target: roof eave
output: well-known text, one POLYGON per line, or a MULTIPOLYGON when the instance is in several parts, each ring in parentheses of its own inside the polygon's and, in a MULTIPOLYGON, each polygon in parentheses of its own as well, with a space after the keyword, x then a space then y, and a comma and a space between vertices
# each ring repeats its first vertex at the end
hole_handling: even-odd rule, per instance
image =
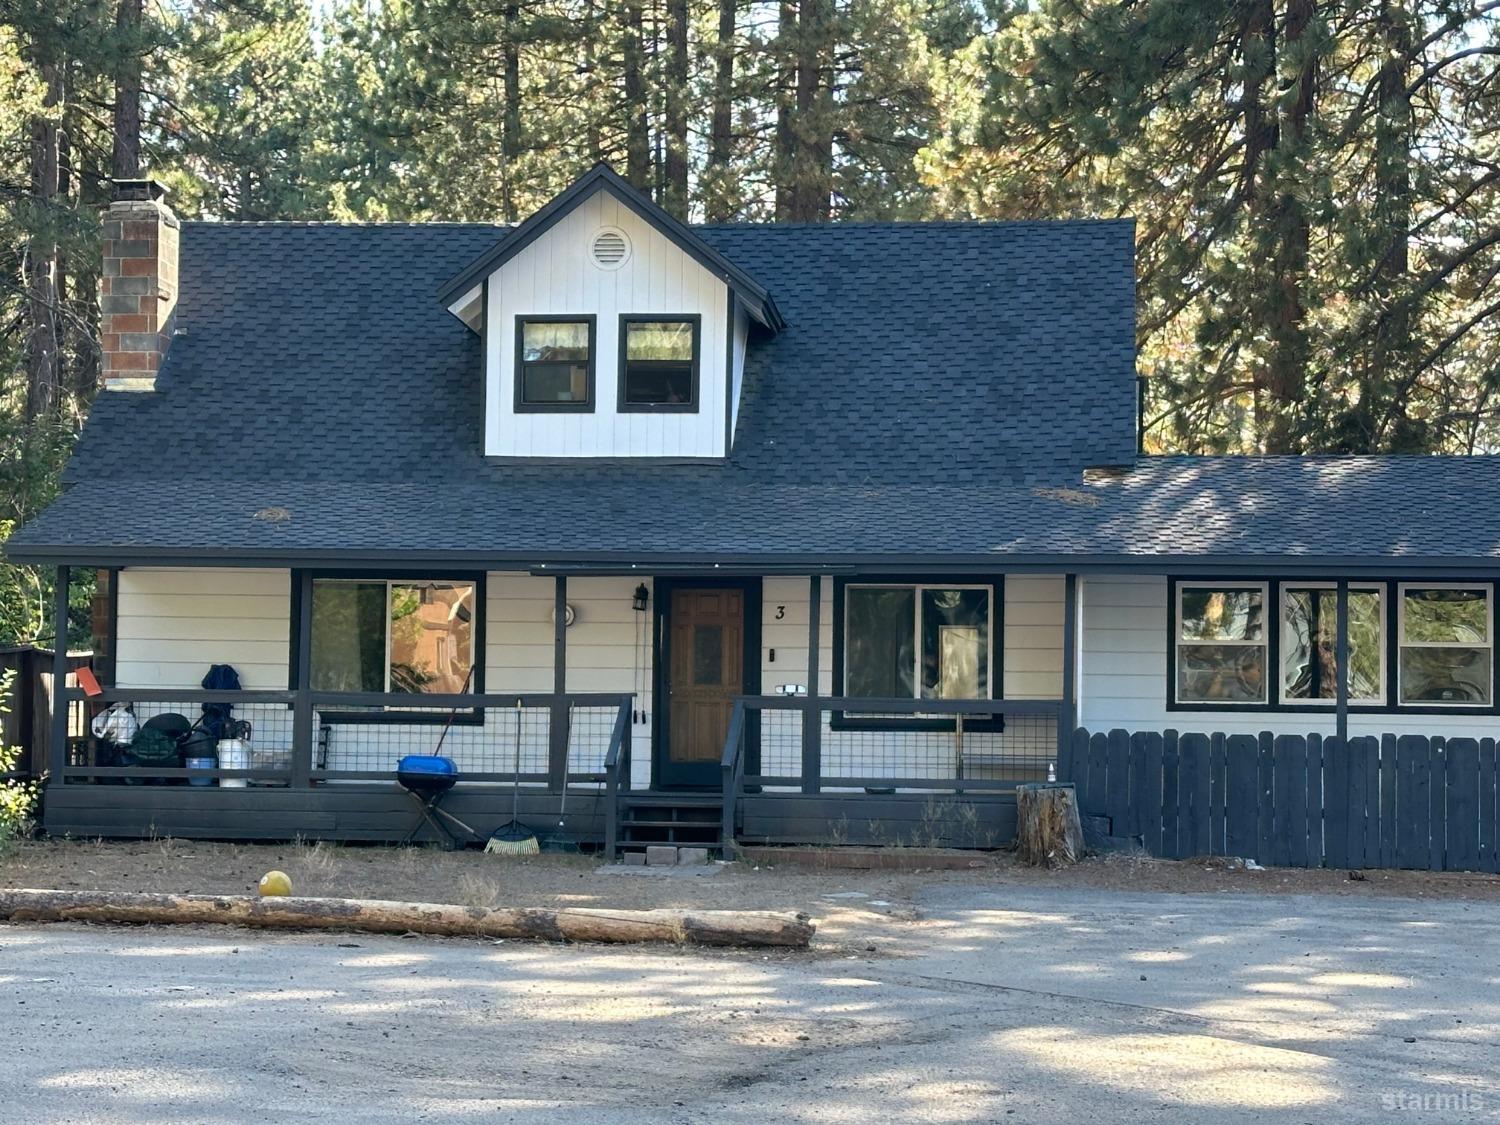
POLYGON ((768 290, 684 225, 621 178, 603 162, 596 165, 513 230, 438 290, 438 300, 447 307, 541 236, 578 203, 597 190, 607 190, 642 219, 652 225, 708 271, 721 279, 744 301, 753 318, 776 333, 786 326, 768 290))

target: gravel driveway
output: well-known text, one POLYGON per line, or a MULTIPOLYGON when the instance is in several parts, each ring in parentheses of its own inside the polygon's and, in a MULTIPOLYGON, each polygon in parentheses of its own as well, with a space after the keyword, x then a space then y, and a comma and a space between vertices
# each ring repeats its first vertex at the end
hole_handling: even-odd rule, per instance
POLYGON ((1500 906, 1490 903, 1257 895, 1197 895, 939 886, 922 895, 900 953, 775 956, 332 935, 286 936, 231 930, 0 926, 0 1009, 10 1034, 0 1077, 0 1121, 148 1123, 291 1122, 875 1122, 1366 1122, 1377 1118, 1480 1121, 1500 1116, 1500 906))

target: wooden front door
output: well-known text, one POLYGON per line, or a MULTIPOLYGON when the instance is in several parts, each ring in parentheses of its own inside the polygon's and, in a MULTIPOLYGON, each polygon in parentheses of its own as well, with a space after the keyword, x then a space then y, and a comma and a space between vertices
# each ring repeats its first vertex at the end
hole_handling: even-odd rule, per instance
POLYGON ((671 591, 667 622, 667 722, 657 784, 668 786, 715 786, 721 781, 719 768, 735 696, 744 693, 745 614, 746 600, 743 587, 677 587, 671 591))

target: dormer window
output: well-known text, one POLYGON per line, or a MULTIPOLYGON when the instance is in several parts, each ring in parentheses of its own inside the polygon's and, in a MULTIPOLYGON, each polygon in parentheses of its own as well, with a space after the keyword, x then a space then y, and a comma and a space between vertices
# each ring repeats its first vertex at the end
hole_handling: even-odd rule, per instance
POLYGON ((645 316, 625 315, 620 318, 620 340, 621 362, 618 409, 622 412, 694 412, 698 410, 699 388, 700 316, 645 316))
POLYGON ((566 411, 588 412, 593 410, 594 392, 595 319, 591 316, 517 317, 515 411, 520 412, 566 411))

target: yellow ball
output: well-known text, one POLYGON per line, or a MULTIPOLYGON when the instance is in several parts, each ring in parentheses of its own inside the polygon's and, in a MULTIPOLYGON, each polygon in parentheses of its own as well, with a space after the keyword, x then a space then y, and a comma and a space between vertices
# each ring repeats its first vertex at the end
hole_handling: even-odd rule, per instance
POLYGON ((288 896, 292 894, 292 885, 289 876, 278 870, 272 870, 263 875, 259 882, 259 895, 264 896, 288 896))

